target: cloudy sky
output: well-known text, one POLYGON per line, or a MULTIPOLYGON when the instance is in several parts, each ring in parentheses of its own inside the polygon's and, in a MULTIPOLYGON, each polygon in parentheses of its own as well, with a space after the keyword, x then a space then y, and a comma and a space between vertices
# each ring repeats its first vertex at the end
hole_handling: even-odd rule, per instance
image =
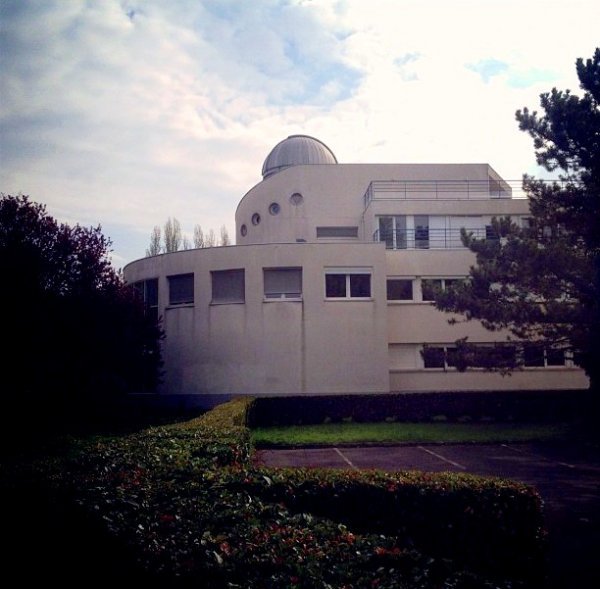
POLYGON ((9 194, 23 193, 47 205, 49 213, 65 222, 101 226, 113 242, 116 267, 143 256, 153 227, 175 216, 190 236, 195 224, 218 231, 223 223, 234 236, 234 210, 243 194, 261 179, 261 165, 272 147, 290 134, 305 133, 325 141, 341 162, 489 162, 505 179, 518 179, 526 172, 537 172, 530 138, 518 130, 513 113, 522 106, 537 107, 539 94, 552 88, 579 90, 574 65, 576 57, 590 57, 599 44, 600 1, 591 0, 0 0, 0 191, 9 194))

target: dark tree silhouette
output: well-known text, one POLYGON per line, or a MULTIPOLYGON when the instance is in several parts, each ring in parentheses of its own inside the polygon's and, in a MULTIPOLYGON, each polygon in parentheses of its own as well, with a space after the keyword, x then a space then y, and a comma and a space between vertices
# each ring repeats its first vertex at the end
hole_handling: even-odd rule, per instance
POLYGON ((5 400, 14 410, 36 415, 51 428, 51 421, 58 422, 80 417, 84 411, 132 391, 152 391, 157 384, 160 370, 160 345, 161 331, 155 320, 145 314, 143 305, 132 290, 125 286, 110 262, 110 240, 103 235, 100 227, 85 227, 60 224, 47 213, 43 205, 32 202, 25 196, 2 196, 0 200, 0 274, 3 279, 0 300, 4 315, 3 389, 5 400))

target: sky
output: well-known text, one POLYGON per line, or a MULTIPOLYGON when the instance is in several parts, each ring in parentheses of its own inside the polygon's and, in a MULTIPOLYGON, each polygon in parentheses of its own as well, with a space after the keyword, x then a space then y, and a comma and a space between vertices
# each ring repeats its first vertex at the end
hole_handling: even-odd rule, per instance
POLYGON ((190 239, 196 224, 219 233, 222 224, 235 237, 234 211, 241 197, 260 180, 263 161, 278 141, 297 133, 315 136, 330 146, 340 163, 488 163, 507 180, 519 180, 525 172, 545 177, 536 165, 531 137, 520 131, 513 115, 518 108, 539 108, 539 95, 555 87, 579 92, 575 68, 576 57, 590 58, 600 42, 600 2, 593 0, 49 0, 0 0, 0 193, 28 195, 61 222, 101 227, 113 244, 112 261, 117 268, 145 255, 152 228, 175 216, 190 239))

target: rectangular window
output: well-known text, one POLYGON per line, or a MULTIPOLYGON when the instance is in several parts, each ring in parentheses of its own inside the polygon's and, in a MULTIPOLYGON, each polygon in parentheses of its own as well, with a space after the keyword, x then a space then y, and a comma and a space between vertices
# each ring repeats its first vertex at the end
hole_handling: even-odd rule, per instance
POLYGON ((135 282, 132 286, 139 296, 141 301, 143 302, 146 315, 152 317, 154 321, 158 322, 158 278, 135 282))
POLYGON ((426 215, 414 215, 415 237, 415 247, 419 249, 429 249, 429 217, 426 215))
POLYGON ((358 238, 358 227, 352 226, 332 226, 330 227, 317 227, 316 232, 317 238, 358 238))
POLYGON ((169 293, 169 305, 188 304, 194 302, 194 276, 193 272, 188 274, 184 274, 171 276, 168 277, 169 293))
POLYGON ((405 301, 413 300, 413 281, 410 279, 387 279, 387 300, 394 301, 394 300, 405 301))
POLYGON ((385 242, 386 246, 386 249, 394 249, 394 238, 393 221, 393 217, 379 217, 379 242, 385 242))
POLYGON ((359 272, 355 271, 346 273, 329 271, 325 275, 325 282, 326 298, 334 298, 338 299, 343 298, 355 298, 362 299, 371 297, 371 274, 366 272, 359 272))
POLYGON ((546 348, 546 366, 565 366, 566 364, 565 349, 550 348, 546 348))
POLYGON ((424 279, 421 281, 422 295, 422 301, 434 301, 436 293, 442 290, 442 279, 424 279))
POLYGON ((300 299, 302 296, 302 268, 263 268, 264 286, 264 296, 268 299, 300 299))
POLYGON ((346 298, 347 294, 346 285, 347 280, 347 276, 343 274, 326 274, 326 298, 346 298))
POLYGON ((464 281, 464 279, 458 278, 438 278, 434 279, 422 279, 421 281, 422 301, 435 301, 435 293, 445 290, 450 289, 458 285, 464 281))
POLYGON ((379 241, 386 243, 386 249, 407 249, 407 224, 405 215, 399 215, 397 216, 391 216, 379 217, 379 241))
POLYGON ((544 350, 543 346, 537 345, 527 345, 523 347, 523 362, 526 367, 545 367, 544 356, 544 350))
POLYGON ((212 303, 241 303, 245 302, 245 273, 244 269, 234 269, 236 270, 211 271, 212 291, 212 303))
POLYGON ((426 346, 423 350, 424 367, 428 369, 435 368, 445 368, 445 351, 443 347, 434 347, 426 346))

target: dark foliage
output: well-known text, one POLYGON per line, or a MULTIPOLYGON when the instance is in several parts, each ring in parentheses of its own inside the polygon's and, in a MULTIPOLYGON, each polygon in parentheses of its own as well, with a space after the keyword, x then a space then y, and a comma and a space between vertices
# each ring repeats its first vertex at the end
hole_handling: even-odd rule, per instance
POLYGON ((451 422, 463 419, 505 422, 513 421, 518 422, 558 421, 568 419, 581 419, 591 407, 590 394, 586 391, 572 391, 510 391, 411 393, 357 395, 310 395, 257 398, 249 410, 249 427, 260 427, 332 423, 339 423, 350 420, 356 422, 389 422, 434 421, 441 416, 451 422))
POLYGON ((130 391, 151 390, 157 382, 160 364, 159 344, 160 328, 145 316, 143 307, 130 289, 125 286, 109 260, 110 242, 102 233, 100 227, 90 228, 60 224, 47 213, 43 205, 32 202, 25 196, 1 196, 0 203, 0 272, 4 281, 0 294, 0 303, 4 312, 4 350, 3 357, 4 403, 18 414, 26 409, 29 419, 37 419, 40 426, 78 420, 97 403, 105 404, 115 397, 130 391))
MULTIPOLYGON (((576 67, 583 93, 582 97, 556 89, 541 95, 542 114, 524 109, 516 113, 520 128, 532 136, 538 163, 550 171, 559 170, 559 179, 550 183, 524 176, 524 188, 530 199, 531 222, 528 228, 519 227, 508 218, 492 220, 496 239, 481 240, 463 232, 463 241, 478 257, 466 284, 436 294, 436 304, 440 310, 464 314, 467 320, 478 319, 489 330, 508 329, 516 339, 534 342, 541 347, 566 350, 591 378, 592 388, 599 388, 600 373, 600 47, 590 60, 577 59, 576 67)), ((463 342, 462 352, 473 354, 463 342)), ((518 365, 520 358, 516 354, 513 364, 518 365)), ((499 366, 492 360, 490 367, 499 366)))
MULTIPOLYGON (((156 428, 119 438, 95 440, 59 462, 38 464, 28 476, 50 495, 61 499, 68 525, 65 532, 78 531, 76 555, 94 574, 105 582, 124 581, 168 587, 321 588, 522 589, 535 587, 540 575, 543 540, 539 495, 531 488, 516 482, 451 473, 397 473, 337 471, 293 471, 258 468, 252 465, 250 434, 245 425, 250 398, 229 402, 191 422, 156 428)), ((22 473, 0 469, 0 484, 8 480, 8 487, 25 478, 22 473)), ((65 547, 74 543, 72 537, 61 538, 57 530, 54 544, 65 547)), ((47 583, 48 569, 39 572, 47 583)))

